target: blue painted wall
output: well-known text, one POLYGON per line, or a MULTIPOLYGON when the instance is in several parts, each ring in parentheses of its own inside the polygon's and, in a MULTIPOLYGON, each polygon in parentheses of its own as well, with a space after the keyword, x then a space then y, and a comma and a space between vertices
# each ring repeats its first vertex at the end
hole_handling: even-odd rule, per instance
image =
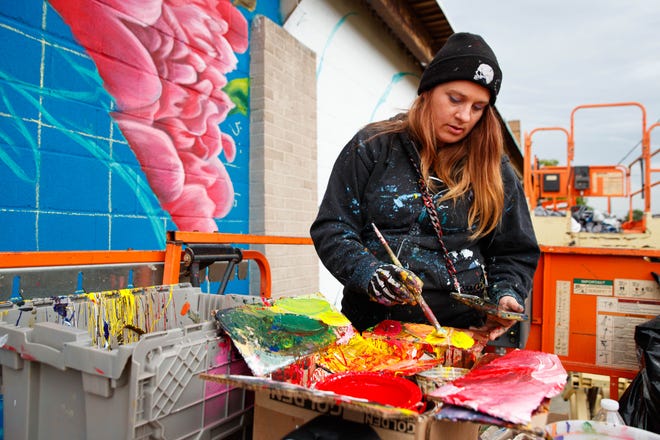
MULTIPOLYGON (((178 228, 169 213, 155 194, 146 174, 110 112, 119 110, 87 48, 80 45, 80 40, 50 3, 40 0, 0 1, 0 189, 0 251, 164 249, 166 231, 178 228)), ((249 77, 249 47, 245 52, 236 54, 238 61, 236 68, 225 75, 232 89, 224 88, 238 106, 220 123, 220 131, 232 137, 236 147, 236 157, 230 163, 222 153, 218 156, 229 174, 234 190, 233 204, 227 214, 214 220, 221 232, 248 233, 249 110, 246 89, 241 89, 249 77)), ((278 0, 233 1, 231 7, 238 9, 249 25, 256 14, 265 15, 280 24, 278 0)), ((97 0, 66 0, 75 3, 93 2, 122 4, 119 0, 112 2, 97 0)), ((91 32, 103 32, 105 28, 93 25, 86 28, 91 32)), ((147 2, 151 6, 168 1, 147 2)))

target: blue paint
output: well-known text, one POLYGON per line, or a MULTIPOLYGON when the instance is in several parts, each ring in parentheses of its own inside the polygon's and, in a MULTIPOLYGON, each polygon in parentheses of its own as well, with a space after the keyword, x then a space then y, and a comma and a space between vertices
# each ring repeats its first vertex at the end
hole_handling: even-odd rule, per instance
POLYGON ((408 72, 396 72, 392 77, 384 92, 382 94, 372 112, 370 117, 370 121, 373 122, 377 111, 387 100, 394 86, 400 82, 404 77, 409 76, 413 76, 419 78, 419 74, 408 72))
POLYGON ((410 200, 415 199, 419 197, 419 193, 414 193, 412 194, 401 195, 393 199, 394 205, 398 208, 399 208, 403 207, 406 200, 410 200))
POLYGON ((319 58, 316 74, 317 80, 318 80, 322 70, 325 55, 333 40, 340 28, 345 24, 349 17, 360 15, 355 12, 350 12, 346 14, 336 23, 326 41, 323 49, 319 58))
MULTIPOLYGON (((12 231, 0 245, 0 251, 127 249, 164 249, 165 232, 176 228, 153 194, 133 153, 108 113, 114 109, 113 100, 107 93, 91 59, 74 39, 69 28, 46 2, 39 0, 27 0, 15 3, 0 3, 0 46, 3 56, 0 60, 0 184, 12 191, 6 191, 0 204, 0 228, 12 231)), ((222 232, 249 233, 249 115, 232 114, 221 125, 222 132, 232 135, 238 152, 233 163, 225 163, 236 193, 234 208, 225 218, 216 221, 222 232)), ((238 7, 249 22, 258 15, 263 15, 281 25, 278 2, 260 1, 252 12, 238 7)), ((237 55, 238 67, 228 74, 228 79, 249 77, 249 51, 237 55)), ((247 286, 247 281, 240 281, 240 286, 247 286)))
MULTIPOLYGON (((166 230, 177 230, 169 215, 162 209, 130 147, 109 114, 116 106, 107 92, 92 60, 74 39, 69 28, 46 2, 39 0, 24 0, 19 2, 0 2, 0 114, 0 186, 7 188, 0 202, 0 229, 13 232, 4 236, 0 246, 0 251, 145 249, 164 249, 166 230)), ((219 230, 230 233, 249 233, 249 193, 250 129, 249 114, 233 114, 221 123, 221 131, 233 137, 237 149, 235 161, 227 163, 223 152, 219 156, 225 165, 233 184, 235 193, 234 207, 225 218, 216 220, 219 230)), ((280 25, 279 2, 258 1, 254 12, 238 7, 250 24, 254 17, 262 14, 280 25)), ((249 78, 250 49, 243 54, 237 54, 238 66, 227 78, 249 78)), ((249 293, 249 280, 231 280, 227 289, 233 293, 249 293)), ((217 292, 218 282, 203 282, 203 291, 217 292)))

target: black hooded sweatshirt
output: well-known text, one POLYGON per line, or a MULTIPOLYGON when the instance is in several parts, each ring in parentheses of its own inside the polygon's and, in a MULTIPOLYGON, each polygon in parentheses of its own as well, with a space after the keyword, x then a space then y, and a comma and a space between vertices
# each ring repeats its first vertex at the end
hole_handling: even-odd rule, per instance
MULTIPOLYGON (((408 322, 427 322, 419 306, 406 305, 387 307, 370 300, 367 291, 370 279, 379 266, 392 263, 371 226, 372 221, 377 226, 404 267, 418 275, 424 283, 423 296, 442 325, 461 328, 482 325, 482 315, 449 297, 453 285, 437 235, 426 212, 418 186, 418 175, 410 159, 411 155, 419 165, 419 154, 406 132, 376 135, 363 128, 342 150, 335 163, 317 217, 310 230, 317 253, 325 266, 343 285, 342 311, 360 332, 388 318, 408 322)), ((511 295, 521 304, 529 293, 540 254, 522 187, 507 158, 503 155, 502 166, 505 200, 503 216, 496 230, 477 241, 468 239, 472 231, 467 225, 471 194, 457 201, 436 202, 446 189, 439 191, 434 197, 446 248, 455 267, 463 293, 474 293, 483 289, 486 270, 489 297, 497 303, 502 296, 511 295)))

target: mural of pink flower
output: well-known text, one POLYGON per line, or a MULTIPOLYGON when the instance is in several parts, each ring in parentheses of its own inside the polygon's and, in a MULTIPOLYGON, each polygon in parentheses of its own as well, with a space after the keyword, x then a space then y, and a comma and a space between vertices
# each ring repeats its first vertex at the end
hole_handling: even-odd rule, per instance
POLYGON ((231 210, 234 198, 233 185, 225 167, 218 157, 221 153, 229 163, 235 159, 236 149, 233 139, 221 131, 219 126, 234 105, 222 88, 227 84, 226 74, 234 70, 237 64, 236 53, 246 52, 248 44, 248 28, 246 19, 229 0, 48 0, 70 27, 75 37, 93 60, 108 92, 115 100, 118 109, 112 115, 137 158, 155 195, 180 230, 211 232, 218 229, 214 219, 224 217, 231 210))

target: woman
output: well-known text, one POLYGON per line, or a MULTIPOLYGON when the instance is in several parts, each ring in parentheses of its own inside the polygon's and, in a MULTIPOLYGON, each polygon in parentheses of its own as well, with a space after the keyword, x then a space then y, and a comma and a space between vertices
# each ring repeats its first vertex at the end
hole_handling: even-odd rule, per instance
POLYGON ((509 320, 487 319, 475 310, 451 298, 450 293, 458 288, 464 293, 482 295, 484 288, 491 300, 503 311, 522 312, 525 297, 529 293, 540 252, 535 237, 522 187, 503 151, 503 136, 493 108, 502 77, 494 52, 479 35, 457 32, 451 36, 422 74, 418 96, 408 112, 388 120, 370 124, 358 132, 338 156, 316 219, 310 231, 319 257, 331 273, 344 285, 342 311, 360 332, 387 318, 407 322, 428 322, 414 298, 420 292, 442 325, 461 328, 480 327, 494 340, 515 322, 509 320), (376 235, 372 222, 379 229, 403 267, 394 264, 376 235), (424 187, 428 190, 431 207, 426 207, 422 196, 424 187), (434 228, 431 218, 437 218, 440 227, 434 228))

